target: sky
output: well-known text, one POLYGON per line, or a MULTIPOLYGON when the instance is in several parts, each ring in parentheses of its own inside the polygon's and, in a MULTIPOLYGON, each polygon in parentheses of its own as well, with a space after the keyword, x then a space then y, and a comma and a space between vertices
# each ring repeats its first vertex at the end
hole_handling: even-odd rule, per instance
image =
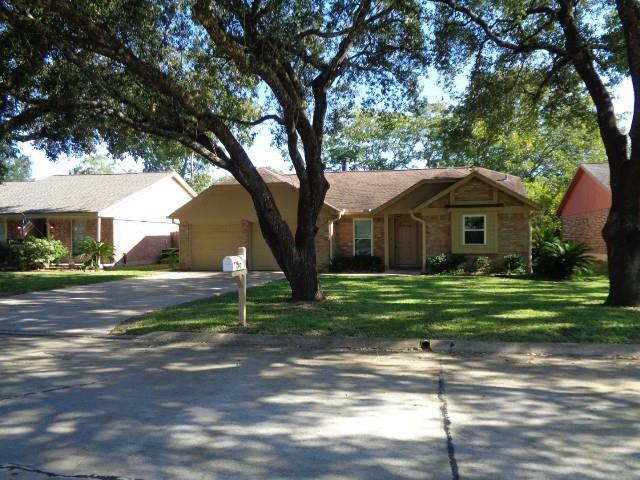
MULTIPOLYGON (((257 129, 257 135, 253 143, 248 149, 248 154, 257 167, 269 166, 282 171, 290 171, 290 162, 284 160, 279 149, 272 145, 272 137, 268 127, 264 125, 257 129)), ((66 175, 72 169, 81 162, 81 157, 71 157, 63 156, 55 162, 48 160, 43 152, 36 149, 30 144, 23 143, 19 146, 22 153, 30 157, 32 164, 32 177, 37 180, 53 175, 66 175)), ((616 97, 615 106, 618 114, 631 113, 633 104, 633 92, 631 80, 627 79, 618 86, 615 92, 616 97)), ((447 94, 434 82, 428 82, 428 100, 432 102, 443 101, 447 94)), ((142 171, 142 164, 136 163, 133 159, 129 158, 119 162, 119 170, 123 172, 132 171, 142 171)), ((214 173, 214 178, 227 173, 217 169, 214 173)), ((100 148, 97 153, 107 153, 105 148, 100 148)), ((627 120, 630 121, 630 115, 627 115, 627 120)))

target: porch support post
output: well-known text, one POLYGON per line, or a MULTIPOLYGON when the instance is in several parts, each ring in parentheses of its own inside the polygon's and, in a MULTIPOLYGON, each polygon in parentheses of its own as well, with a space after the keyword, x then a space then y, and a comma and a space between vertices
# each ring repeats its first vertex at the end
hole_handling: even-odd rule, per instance
MULTIPOLYGON (((101 217, 97 215, 96 230, 96 240, 97 242, 101 242, 101 217)), ((98 259, 98 269, 102 269, 103 268, 102 259, 100 256, 98 259)))
POLYGON ((385 271, 389 270, 389 262, 390 264, 389 255, 389 215, 385 213, 384 218, 384 265, 385 271))
POLYGON ((69 221, 69 265, 72 266, 74 265, 73 252, 73 221, 71 218, 69 221))
POLYGON ((416 216, 413 210, 410 210, 410 214, 411 218, 420 223, 422 228, 421 242, 422 246, 421 264, 420 268, 421 272, 425 273, 426 257, 426 221, 420 217, 416 216))

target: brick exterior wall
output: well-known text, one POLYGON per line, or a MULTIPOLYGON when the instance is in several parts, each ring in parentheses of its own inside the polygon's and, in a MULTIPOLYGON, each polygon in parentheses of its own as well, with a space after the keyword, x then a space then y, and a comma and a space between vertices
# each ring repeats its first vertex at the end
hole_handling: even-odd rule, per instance
POLYGON ((113 245, 114 240, 113 233, 113 219, 109 218, 101 218, 101 242, 107 243, 113 245))
POLYGON ((451 252, 451 223, 450 214, 437 215, 430 215, 425 217, 426 227, 426 255, 428 256, 451 252))
MULTIPOLYGON (((525 213, 499 213, 498 218, 498 253, 483 255, 489 257, 493 265, 502 267, 504 255, 515 253, 522 256, 526 261, 530 263, 529 240, 530 235, 529 228, 529 215, 525 213)), ((451 225, 450 214, 425 216, 426 224, 426 256, 437 255, 442 253, 451 254, 451 225)), ((465 255, 468 261, 471 261, 480 254, 465 255)))
POLYGON ((18 239, 19 237, 19 221, 7 220, 7 239, 12 240, 18 239))
POLYGON ((384 241, 384 217, 373 217, 373 255, 378 257, 385 261, 384 241))
POLYGON ((609 211, 609 209, 603 209, 582 214, 562 217, 562 232, 565 238, 567 238, 582 242, 589 246, 591 254, 600 259, 605 259, 607 254, 606 248, 606 244, 602 235, 602 230, 605 225, 609 211))
POLYGON ((320 271, 327 271, 330 261, 330 244, 328 222, 323 220, 319 220, 318 229, 315 239, 317 266, 320 271))
POLYGON ((530 251, 529 246, 530 244, 529 213, 500 213, 498 216, 498 255, 494 255, 492 261, 495 265, 502 266, 505 255, 516 254, 524 258, 530 266, 530 251))
POLYGON ((341 257, 349 257, 353 255, 353 219, 347 218, 334 223, 333 242, 333 254, 334 258, 341 257))
POLYGON ((50 237, 54 238, 60 241, 71 251, 71 221, 68 219, 50 219, 49 223, 50 227, 49 232, 50 237))
MULTIPOLYGON (((334 223, 333 250, 333 254, 334 258, 341 257, 351 257, 353 254, 353 218, 344 218, 339 221, 334 223)), ((385 258, 384 239, 384 216, 379 216, 372 219, 373 230, 372 234, 373 238, 373 255, 381 258, 384 262, 385 258)))

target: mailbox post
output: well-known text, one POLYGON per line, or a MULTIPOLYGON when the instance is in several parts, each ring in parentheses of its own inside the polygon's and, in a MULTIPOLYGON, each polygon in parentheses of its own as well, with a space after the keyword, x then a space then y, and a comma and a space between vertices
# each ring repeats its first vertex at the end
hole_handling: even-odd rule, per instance
POLYGON ((235 280, 238 286, 239 306, 239 323, 244 327, 246 327, 246 298, 247 278, 246 255, 246 247, 238 247, 238 256, 228 256, 223 258, 223 272, 230 272, 232 276, 235 280))

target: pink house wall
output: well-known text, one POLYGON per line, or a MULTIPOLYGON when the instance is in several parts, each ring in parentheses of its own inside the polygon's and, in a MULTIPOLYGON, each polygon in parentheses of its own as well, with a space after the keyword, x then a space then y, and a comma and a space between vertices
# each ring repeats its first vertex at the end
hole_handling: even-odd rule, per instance
POLYGON ((570 186, 563 202, 559 209, 559 214, 561 217, 577 215, 611 208, 611 196, 610 192, 591 176, 580 168, 570 186))
POLYGON ((611 193, 588 173, 579 168, 558 210, 559 215, 562 221, 562 232, 564 237, 584 243, 590 248, 590 253, 597 258, 606 259, 606 245, 602 233, 611 205, 611 193))

